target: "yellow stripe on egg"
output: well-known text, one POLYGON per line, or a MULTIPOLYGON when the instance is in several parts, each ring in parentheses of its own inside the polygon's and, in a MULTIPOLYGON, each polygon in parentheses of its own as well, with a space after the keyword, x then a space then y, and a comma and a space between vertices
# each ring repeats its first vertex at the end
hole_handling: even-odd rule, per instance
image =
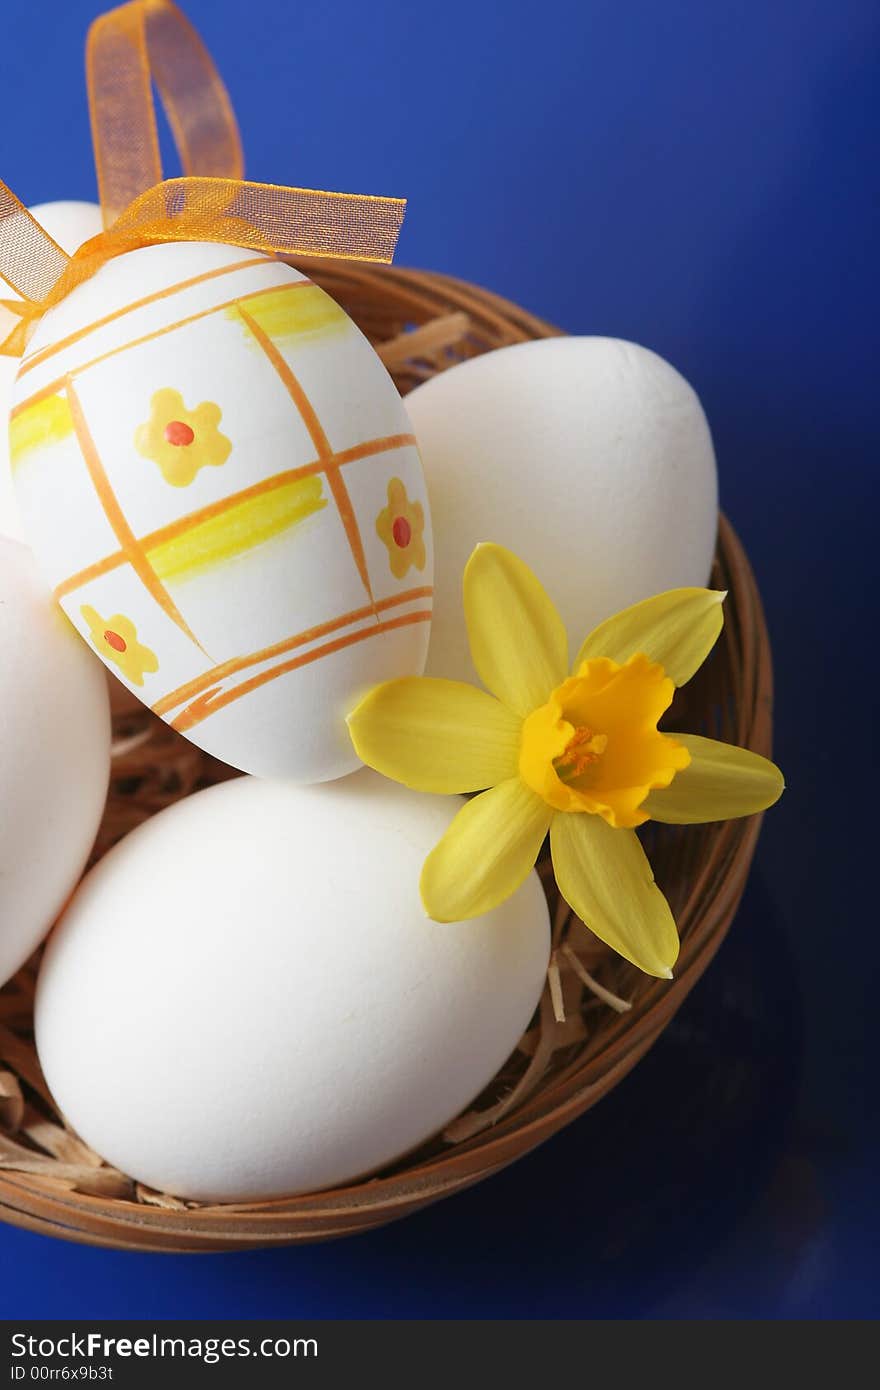
POLYGON ((152 568, 163 581, 189 579, 229 560, 285 532, 326 507, 321 476, 312 474, 242 502, 146 551, 152 568))
POLYGON ((65 395, 51 395, 42 398, 10 420, 10 463, 14 469, 29 452, 62 442, 72 434, 74 427, 69 405, 65 395))
MULTIPOLYGON (((320 337, 344 333, 351 329, 351 321, 338 304, 315 284, 300 285, 298 294, 292 296, 287 292, 290 286, 282 286, 248 298, 247 305, 248 316, 255 321, 268 337, 282 343, 294 338, 298 339, 320 337)), ((240 317, 234 304, 225 311, 227 316, 233 320, 240 317)))

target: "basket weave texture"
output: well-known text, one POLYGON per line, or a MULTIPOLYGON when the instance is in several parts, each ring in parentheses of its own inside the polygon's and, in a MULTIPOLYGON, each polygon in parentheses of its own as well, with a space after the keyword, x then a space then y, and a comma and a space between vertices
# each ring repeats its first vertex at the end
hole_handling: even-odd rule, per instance
MULTIPOLYGON (((97 1245, 155 1251, 209 1251, 320 1240, 377 1227, 475 1183, 522 1156, 593 1105, 620 1081, 655 1041, 707 966, 729 927, 743 891, 760 826, 760 818, 681 828, 648 824, 645 842, 659 883, 669 899, 683 940, 673 982, 652 980, 603 947, 560 901, 546 863, 540 866, 554 921, 554 951, 549 982, 534 1020, 514 1055, 471 1109, 438 1137, 376 1177, 330 1192, 246 1205, 194 1205, 145 1189, 106 1164, 65 1127, 44 1084, 33 1045, 32 1008, 36 958, 0 992, 0 1218, 27 1228, 97 1245)), ((557 334, 554 328, 486 290, 438 274, 392 268, 297 262, 340 302, 373 342, 403 394, 449 365, 498 347, 557 334)), ((766 628, 756 584, 741 544, 722 516, 712 584, 728 590, 723 634, 711 658, 676 699, 665 726, 706 734, 770 755, 772 671, 766 628)), ((142 708, 115 715, 111 790, 92 861, 147 817, 196 790, 233 775, 142 708)))

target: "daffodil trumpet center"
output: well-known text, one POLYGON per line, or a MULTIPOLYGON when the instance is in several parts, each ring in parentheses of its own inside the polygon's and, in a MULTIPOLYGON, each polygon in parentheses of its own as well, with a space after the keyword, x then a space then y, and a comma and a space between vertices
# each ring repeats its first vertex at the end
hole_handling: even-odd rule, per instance
POLYGON ((608 736, 604 734, 597 734, 586 725, 576 728, 562 755, 554 760, 553 765, 560 780, 564 782, 571 782, 582 775, 593 764, 597 762, 607 747, 608 736))
POLYGON ((523 723, 518 766, 522 780, 556 810, 597 814, 614 828, 632 828, 649 818, 641 808, 650 791, 666 787, 690 761, 688 750, 671 736, 661 733, 656 725, 673 700, 674 684, 660 665, 639 652, 622 664, 606 658, 591 658, 551 693, 547 702, 532 712, 523 723))

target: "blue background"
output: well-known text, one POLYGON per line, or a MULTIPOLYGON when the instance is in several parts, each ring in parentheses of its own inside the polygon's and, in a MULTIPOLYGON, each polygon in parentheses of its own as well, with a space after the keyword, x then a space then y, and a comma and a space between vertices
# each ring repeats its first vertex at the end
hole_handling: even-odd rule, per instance
MULTIPOLYGON (((872 642, 876 533, 876 324, 878 12, 873 0, 544 0, 539 4, 469 0, 243 7, 240 0, 188 0, 228 82, 242 127, 251 177, 320 187, 407 194, 411 202, 398 259, 480 281, 572 331, 632 338, 668 357, 700 392, 717 442, 723 504, 750 550, 766 603, 777 667, 777 752, 791 789, 766 822, 751 883, 734 927, 715 964, 651 1055, 605 1102, 535 1154, 487 1184, 396 1227, 329 1246, 195 1258, 110 1254, 0 1228, 1 1311, 6 1317, 505 1316, 875 1316, 878 1143, 874 985, 880 960, 868 815, 874 811, 877 671, 872 642)), ((26 202, 94 195, 80 52, 95 0, 4 0, 1 68, 6 116, 0 135, 0 173, 26 202)))

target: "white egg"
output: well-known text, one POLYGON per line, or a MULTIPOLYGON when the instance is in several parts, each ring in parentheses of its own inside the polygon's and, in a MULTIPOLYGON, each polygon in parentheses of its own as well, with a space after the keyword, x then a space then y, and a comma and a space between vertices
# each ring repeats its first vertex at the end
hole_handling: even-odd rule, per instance
POLYGON ((420 865, 459 807, 457 799, 419 796, 364 770, 329 786, 312 788, 240 778, 191 796, 138 828, 112 850, 85 878, 47 948, 38 984, 36 1032, 39 1055, 51 1091, 71 1125, 107 1160, 152 1187, 201 1201, 255 1200, 342 1184, 386 1165, 439 1130, 480 1092, 514 1049, 539 1000, 549 956, 549 917, 543 890, 534 872, 510 901, 481 919, 443 926, 426 919, 417 892, 420 865))
POLYGON ((341 776, 357 766, 344 718, 366 689, 379 680, 421 672, 426 655, 432 596, 432 557, 427 497, 415 438, 396 388, 366 339, 334 301, 293 267, 254 251, 214 243, 152 245, 112 259, 44 316, 22 361, 14 393, 10 433, 13 474, 25 532, 66 613, 111 669, 148 705, 198 746, 247 772, 309 782, 341 776))
MULTIPOLYGON (((103 225, 100 209, 96 204, 77 201, 59 201, 35 205, 30 210, 50 236, 69 254, 73 254, 83 242, 100 233, 103 225)), ((18 506, 12 484, 9 460, 7 421, 15 379, 19 364, 17 359, 0 355, 0 534, 20 540, 24 538, 18 506)), ((19 298, 11 288, 3 284, 1 293, 3 298, 19 298)))
POLYGON ((100 207, 93 202, 76 200, 60 200, 33 205, 30 211, 43 228, 67 254, 73 255, 84 242, 100 234, 103 229, 103 221, 100 207))
POLYGON ((436 548, 436 592, 427 672, 440 677, 473 679, 462 612, 462 570, 475 544, 489 539, 509 547, 532 567, 560 609, 574 650, 595 624, 617 610, 667 588, 705 584, 710 571, 717 529, 717 481, 712 439, 697 395, 676 370, 653 352, 620 340, 591 337, 549 339, 500 349, 453 367, 407 395, 407 407, 418 439, 431 500, 436 548))
POLYGON ((0 848, 0 985, 25 962, 49 929, 85 866, 103 811, 110 765, 110 730, 108 701, 103 669, 86 648, 46 591, 27 546, 0 536, 0 848))

